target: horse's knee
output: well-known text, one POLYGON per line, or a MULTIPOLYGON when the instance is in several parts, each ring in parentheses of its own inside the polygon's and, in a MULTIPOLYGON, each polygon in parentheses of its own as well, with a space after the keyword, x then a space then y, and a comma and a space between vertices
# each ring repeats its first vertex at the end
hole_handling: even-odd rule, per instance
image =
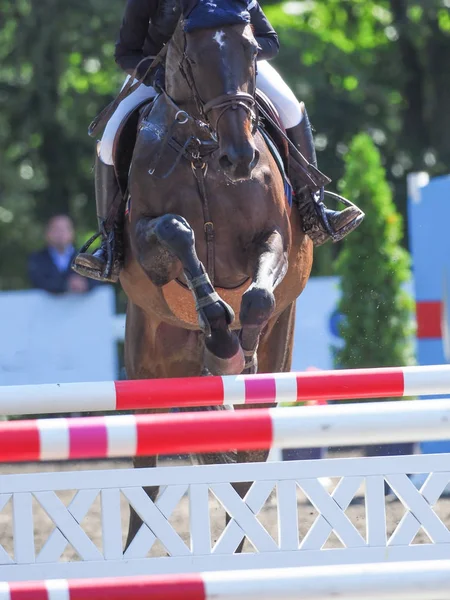
POLYGON ((265 324, 271 316, 275 308, 275 299, 274 295, 270 290, 265 288, 251 287, 243 296, 241 304, 240 315, 240 320, 243 327, 248 326, 261 326, 265 324))
POLYGON ((180 216, 171 214, 167 214, 159 218, 155 224, 154 231, 160 242, 169 247, 176 254, 182 253, 188 248, 193 248, 195 241, 194 232, 186 220, 180 216))
POLYGON ((154 219, 142 218, 137 223, 135 229, 135 244, 134 251, 140 265, 155 286, 164 286, 170 281, 177 277, 182 269, 182 265, 178 255, 169 245, 162 242, 157 232, 160 219, 154 219))

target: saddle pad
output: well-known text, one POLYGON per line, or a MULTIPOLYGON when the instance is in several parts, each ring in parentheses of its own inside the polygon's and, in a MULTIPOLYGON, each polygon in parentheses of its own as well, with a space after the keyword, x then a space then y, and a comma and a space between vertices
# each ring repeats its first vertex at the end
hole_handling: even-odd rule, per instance
POLYGON ((292 207, 293 193, 293 189, 285 170, 284 164, 281 155, 272 139, 266 131, 260 126, 259 130, 265 141, 277 165, 284 182, 284 186, 286 201, 289 207, 292 207))

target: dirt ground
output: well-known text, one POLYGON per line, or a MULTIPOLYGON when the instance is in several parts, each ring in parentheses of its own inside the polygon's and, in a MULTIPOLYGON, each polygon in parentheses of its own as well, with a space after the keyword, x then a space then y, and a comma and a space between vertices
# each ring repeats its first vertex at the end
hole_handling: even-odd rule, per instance
MULTIPOLYGON (((0 474, 84 470, 120 468, 129 468, 132 462, 124 461, 90 462, 79 463, 48 463, 44 465, 1 465, 0 474)), ((82 523, 82 527, 98 548, 102 551, 101 518, 100 501, 97 497, 82 523)), ((41 506, 36 501, 33 509, 35 529, 35 547, 37 554, 55 527, 41 506)), ((13 534, 11 501, 8 503, 0 513, 0 544, 13 558, 13 534)), ((189 543, 188 521, 189 507, 188 499, 184 496, 170 519, 170 523, 188 545, 189 543)), ((365 539, 365 510, 363 490, 361 489, 345 513, 365 539)), ((277 517, 276 494, 273 493, 258 516, 262 524, 277 542, 277 517)), ((300 541, 316 518, 318 513, 303 494, 299 491, 298 499, 300 532, 300 541)), ((405 513, 403 505, 394 497, 387 497, 387 513, 388 535, 392 533, 405 513)), ((225 511, 215 499, 211 497, 212 543, 216 541, 224 527, 225 511)), ((434 511, 445 524, 450 525, 450 499, 441 497, 434 511)), ((122 497, 122 517, 123 537, 125 541, 128 518, 128 505, 122 497)), ((343 546, 333 532, 323 548, 338 548, 343 546)), ((160 542, 156 542, 148 556, 165 556, 165 550, 160 542)), ((72 547, 68 547, 62 556, 62 560, 78 560, 77 553, 72 547)), ((68 491, 58 493, 58 497, 67 505, 74 496, 74 492, 68 491)), ((430 541, 422 528, 413 543, 426 543, 430 541)), ((173 459, 168 462, 164 460, 160 466, 187 464, 186 461, 173 459)), ((332 490, 337 481, 329 481, 328 491, 332 490)), ((253 551, 252 547, 247 541, 244 551, 253 551)))

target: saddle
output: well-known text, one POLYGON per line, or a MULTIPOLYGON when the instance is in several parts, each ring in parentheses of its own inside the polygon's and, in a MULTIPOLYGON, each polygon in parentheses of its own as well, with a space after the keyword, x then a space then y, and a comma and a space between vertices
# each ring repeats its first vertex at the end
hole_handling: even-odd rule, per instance
MULTIPOLYGON (((260 125, 259 130, 263 135, 267 144, 268 138, 274 146, 283 162, 284 172, 288 173, 289 159, 289 150, 286 138, 282 135, 285 131, 278 113, 274 105, 271 101, 261 90, 256 89, 256 97, 257 105, 260 116, 260 125), (270 119, 265 119, 264 114, 268 115, 270 119)), ((272 151, 270 144, 268 144, 271 151, 272 151)))
POLYGON ((144 101, 139 105, 130 113, 124 117, 118 129, 113 146, 113 159, 117 178, 123 197, 126 197, 128 185, 128 176, 131 164, 138 131, 141 120, 147 116, 151 110, 154 99, 150 99, 144 101))
MULTIPOLYGON (((144 101, 125 117, 119 127, 114 141, 113 152, 114 163, 117 177, 122 194, 125 198, 127 192, 128 184, 128 177, 138 132, 141 122, 149 116, 155 99, 144 101)), ((287 179, 289 160, 289 149, 286 140, 283 136, 284 129, 276 109, 268 97, 258 89, 256 95, 257 104, 260 117, 259 129, 284 179, 287 195, 290 185, 287 179), (265 119, 264 114, 269 115, 270 119, 265 119)))

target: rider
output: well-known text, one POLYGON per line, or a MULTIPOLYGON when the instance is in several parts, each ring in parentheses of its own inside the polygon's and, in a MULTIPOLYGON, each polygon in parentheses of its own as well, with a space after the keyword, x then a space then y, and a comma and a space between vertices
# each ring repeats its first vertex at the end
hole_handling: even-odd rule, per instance
MULTIPOLYGON (((99 148, 95 171, 97 212, 102 239, 101 246, 92 254, 81 252, 74 260, 73 267, 79 274, 104 281, 116 282, 123 262, 120 249, 121 219, 119 214, 114 225, 107 224, 107 217, 113 201, 120 193, 113 164, 113 147, 115 136, 124 117, 145 100, 155 97, 154 80, 147 80, 120 103, 106 126, 99 148), (113 260, 113 268, 109 275, 105 274, 108 254, 113 260)), ((257 83, 258 88, 269 97, 277 109, 283 125, 290 140, 310 163, 316 166, 316 157, 311 128, 304 104, 298 101, 291 90, 277 72, 267 61, 275 57, 279 49, 278 37, 256 0, 251 0, 248 8, 255 37, 259 45, 257 83)), ((128 73, 127 82, 140 62, 139 76, 144 76, 148 66, 143 58, 157 55, 171 37, 179 20, 180 12, 174 0, 128 0, 115 51, 116 63, 128 73)), ((304 229, 316 245, 321 245, 330 238, 329 231, 343 237, 358 226, 364 214, 353 204, 341 212, 327 209, 322 202, 323 196, 320 192, 313 193, 305 189, 304 180, 291 168, 290 178, 296 193, 296 200, 303 217, 304 229)))

